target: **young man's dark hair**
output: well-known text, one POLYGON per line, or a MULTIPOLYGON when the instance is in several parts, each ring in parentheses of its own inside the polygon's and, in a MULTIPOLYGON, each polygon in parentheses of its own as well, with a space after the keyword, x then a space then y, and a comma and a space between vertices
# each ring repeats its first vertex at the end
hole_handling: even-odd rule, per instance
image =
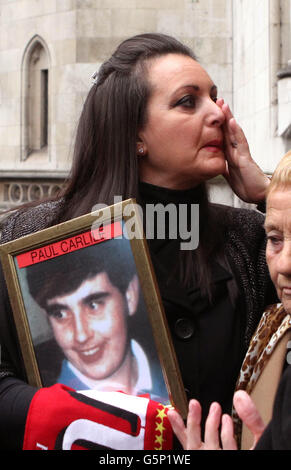
POLYGON ((91 278, 102 272, 106 272, 112 284, 116 287, 124 294, 130 281, 133 277, 135 273, 135 266, 133 256, 130 249, 130 242, 126 239, 113 239, 88 247, 30 266, 27 271, 27 279, 29 290, 31 295, 42 308, 46 310, 46 304, 48 299, 73 292, 86 280, 91 278))

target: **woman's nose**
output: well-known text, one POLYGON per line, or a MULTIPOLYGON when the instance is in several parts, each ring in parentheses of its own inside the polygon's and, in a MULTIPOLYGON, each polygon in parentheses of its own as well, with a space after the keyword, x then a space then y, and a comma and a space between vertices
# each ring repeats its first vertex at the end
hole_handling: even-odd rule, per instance
POLYGON ((286 276, 291 277, 291 240, 289 240, 284 242, 284 247, 281 253, 281 255, 278 261, 278 270, 281 274, 286 276))
POLYGON ((208 125, 210 126, 214 126, 218 127, 222 126, 225 121, 225 116, 221 108, 220 108, 210 97, 205 105, 206 120, 208 125))

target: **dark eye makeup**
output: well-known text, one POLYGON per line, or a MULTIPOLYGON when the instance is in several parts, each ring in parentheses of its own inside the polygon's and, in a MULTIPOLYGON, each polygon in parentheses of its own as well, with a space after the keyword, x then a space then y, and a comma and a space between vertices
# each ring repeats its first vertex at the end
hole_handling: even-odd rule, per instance
POLYGON ((174 107, 178 106, 182 106, 188 108, 193 108, 195 107, 196 99, 193 95, 186 95, 184 96, 178 100, 174 106, 174 107))
MULTIPOLYGON (((189 94, 184 96, 174 103, 173 108, 180 106, 184 107, 185 108, 194 109, 196 105, 197 98, 192 94, 189 94)), ((216 103, 217 99, 218 99, 216 94, 209 97, 216 103)))

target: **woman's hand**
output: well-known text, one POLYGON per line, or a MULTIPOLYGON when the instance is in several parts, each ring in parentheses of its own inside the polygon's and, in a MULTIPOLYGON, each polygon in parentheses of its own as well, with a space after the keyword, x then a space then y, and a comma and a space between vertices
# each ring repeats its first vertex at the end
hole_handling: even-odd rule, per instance
POLYGON ((222 110, 225 116, 225 122, 223 126, 225 145, 225 154, 227 162, 227 168, 224 176, 237 196, 244 201, 250 203, 257 203, 263 200, 265 197, 266 190, 270 182, 269 179, 254 161, 251 156, 248 144, 245 136, 241 128, 236 122, 228 105, 224 103, 224 99, 218 99, 216 103, 222 110))
POLYGON ((227 415, 223 415, 221 418, 221 408, 219 404, 214 402, 211 406, 209 412, 205 425, 205 432, 204 441, 202 441, 201 434, 201 408, 200 403, 196 400, 191 400, 189 403, 189 408, 186 427, 182 418, 174 409, 169 410, 167 415, 169 419, 174 432, 185 450, 238 450, 234 436, 232 419, 227 415), (221 449, 219 439, 219 430, 220 422, 222 422, 220 436, 222 444, 222 449, 221 449))
MULTIPOLYGON (((222 417, 221 406, 217 403, 212 403, 205 425, 205 431, 204 442, 201 438, 201 408, 200 403, 196 400, 190 400, 186 426, 178 412, 173 409, 168 410, 168 417, 174 432, 185 450, 237 450, 237 444, 234 435, 233 423, 231 417, 225 413, 222 417), (220 424, 221 428, 219 432, 220 424)), ((250 396, 244 391, 239 391, 235 393, 233 402, 236 410, 241 420, 248 428, 254 436, 253 444, 250 450, 255 447, 264 430, 265 426, 250 396)))
POLYGON ((258 442, 265 429, 265 425, 254 403, 248 393, 242 390, 239 390, 234 394, 233 403, 235 409, 242 422, 246 425, 253 435, 253 439, 254 438, 252 447, 248 450, 253 450, 258 442))

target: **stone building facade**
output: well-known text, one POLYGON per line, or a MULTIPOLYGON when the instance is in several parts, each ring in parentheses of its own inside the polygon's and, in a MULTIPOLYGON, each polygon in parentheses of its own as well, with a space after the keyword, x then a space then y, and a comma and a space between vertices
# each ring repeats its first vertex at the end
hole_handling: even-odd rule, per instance
MULTIPOLYGON (((85 97, 91 84, 90 77, 123 39, 135 34, 156 31, 173 35, 193 48, 200 61, 218 86, 219 93, 230 105, 247 136, 253 156, 266 173, 270 174, 281 157, 291 146, 291 0, 0 0, 0 208, 5 208, 53 194, 59 188, 69 171, 76 126, 85 97)), ((211 199, 239 206, 243 204, 233 194, 221 177, 210 182, 211 199)))

